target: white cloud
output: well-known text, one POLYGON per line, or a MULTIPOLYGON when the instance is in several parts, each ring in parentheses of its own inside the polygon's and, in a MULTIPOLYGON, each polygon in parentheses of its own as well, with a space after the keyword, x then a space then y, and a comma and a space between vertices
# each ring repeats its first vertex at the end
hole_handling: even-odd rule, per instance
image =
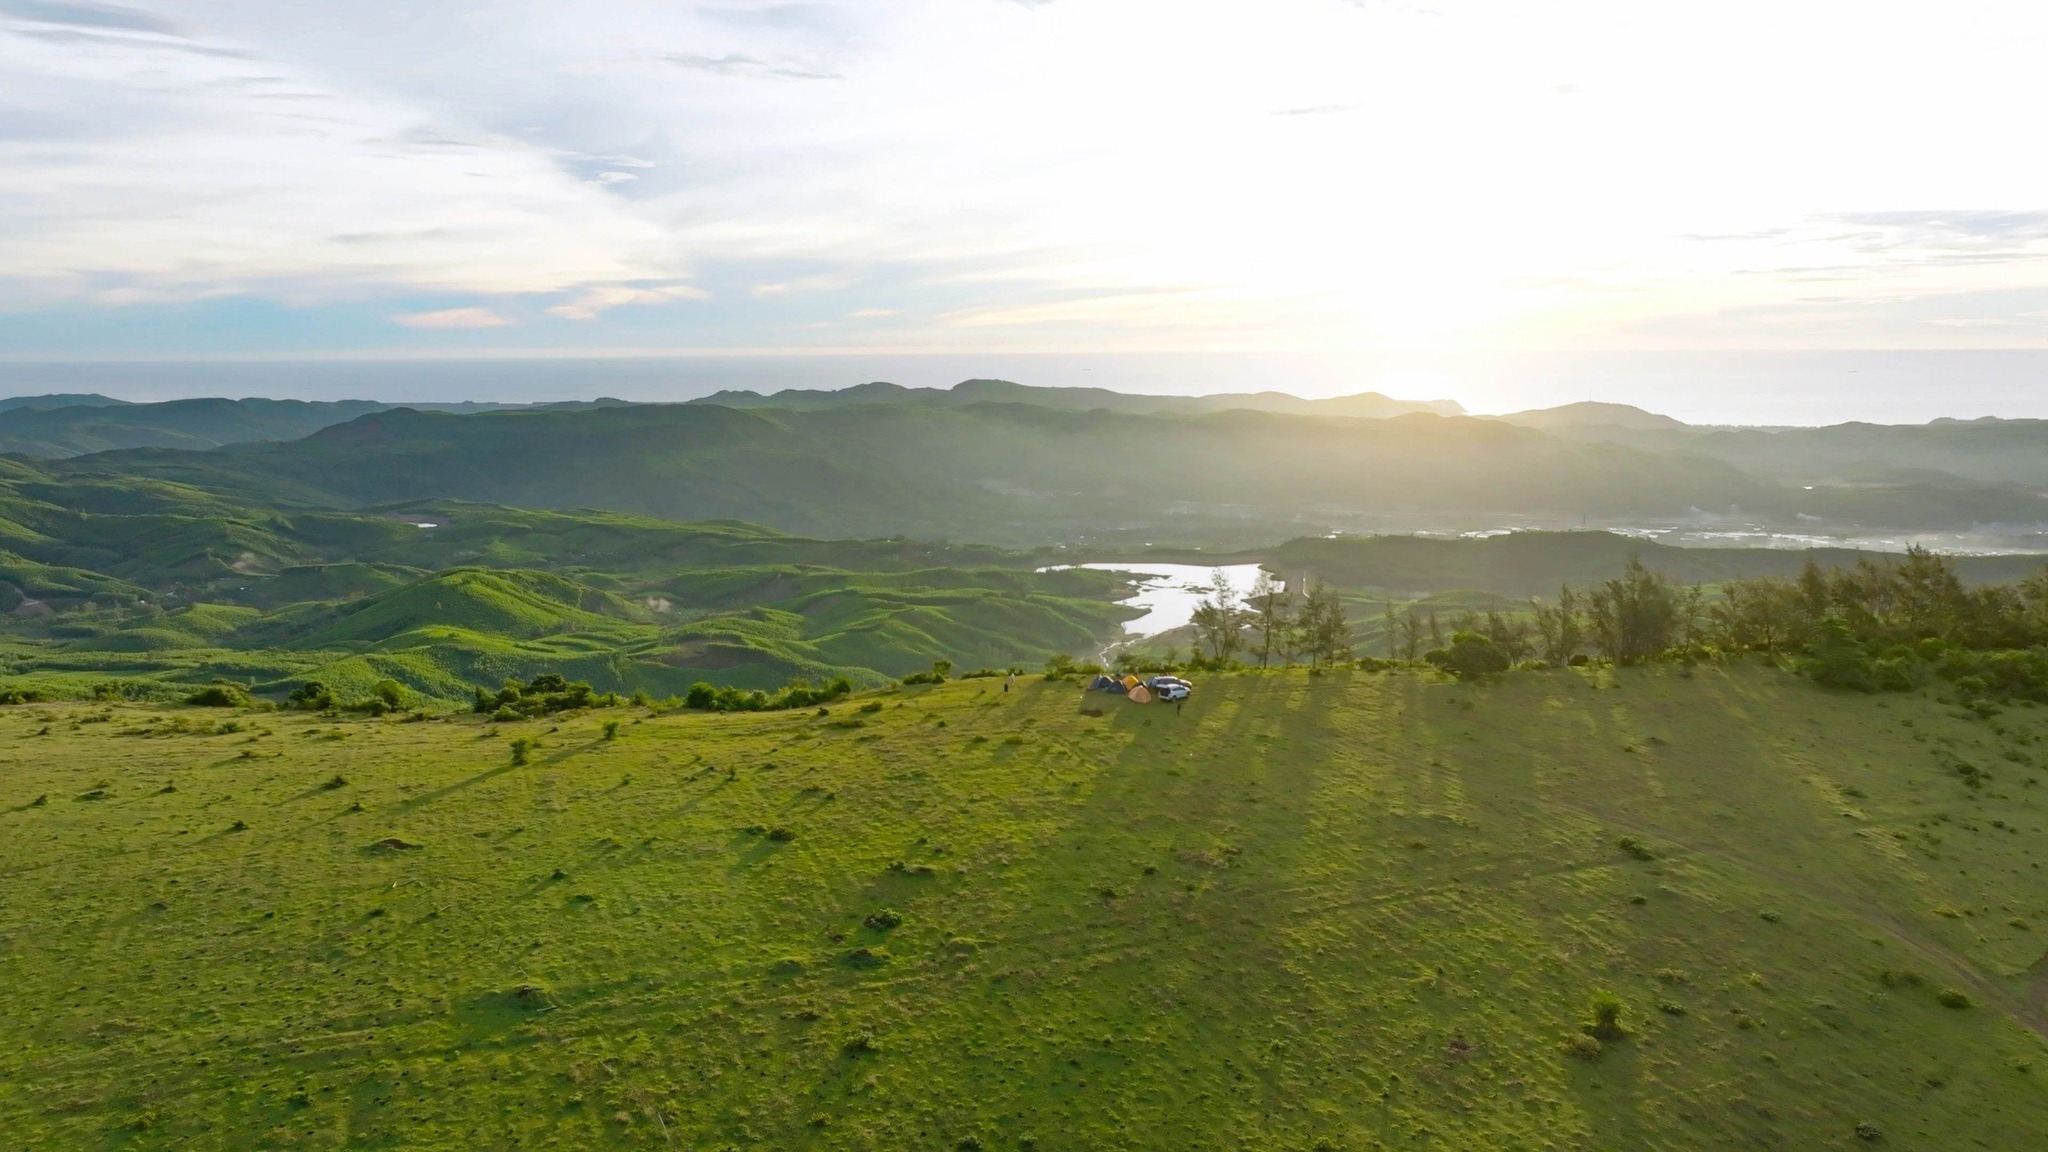
POLYGON ((710 294, 703 289, 687 285, 670 285, 658 287, 604 286, 587 289, 570 302, 545 309, 549 315, 564 319, 577 320, 592 320, 608 309, 629 304, 655 304, 683 300, 706 299, 710 294))
POLYGON ((170 33, 199 22, 156 20, 146 33, 96 34, 90 41, 51 41, 26 14, 108 6, 17 2, 0 9, 0 86, 9 96, 0 114, 0 201, 8 205, 0 242, 0 303, 44 303, 77 296, 174 298, 252 292, 305 302, 402 288, 502 293, 555 291, 596 280, 640 278, 672 271, 663 229, 565 171, 549 151, 480 127, 454 112, 422 108, 383 93, 354 90, 230 41, 170 33))
POLYGON ((512 321, 487 308, 479 307, 465 307, 399 315, 393 318, 396 323, 410 328, 450 330, 465 329, 481 329, 510 326, 512 321))
POLYGON ((1914 6, 1729 0, 1709 13, 1613 0, 1418 6, 1317 0, 1111 0, 1033 5, 924 0, 701 3, 363 0, 343 6, 252 0, 0 0, 0 306, 257 294, 303 304, 437 292, 516 297, 563 320, 691 299, 685 279, 717 284, 751 343, 770 344, 829 314, 932 317, 911 339, 954 336, 1073 347, 1139 329, 1274 347, 1573 345, 1688 339, 1685 317, 1713 316, 1726 339, 1881 343, 1911 332, 1967 340, 1996 316, 1945 324, 1848 304, 1822 318, 1801 303, 1817 283, 1857 300, 1927 299, 2048 284, 2048 155, 2032 147, 2031 111, 2048 102, 2048 7, 1993 0, 1958 0, 1936 21, 1914 6))
POLYGON ((773 297, 821 292, 838 291, 852 286, 858 280, 852 274, 820 274, 797 278, 756 284, 748 292, 754 299, 769 299, 773 297))

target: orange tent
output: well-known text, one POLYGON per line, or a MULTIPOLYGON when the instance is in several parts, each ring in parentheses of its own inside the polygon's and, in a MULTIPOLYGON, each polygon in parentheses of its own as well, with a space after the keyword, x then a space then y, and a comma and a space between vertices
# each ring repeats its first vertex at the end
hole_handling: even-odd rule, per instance
POLYGON ((1139 687, 1141 682, 1134 674, 1127 674, 1122 680, 1123 685, 1127 690, 1139 687))
POLYGON ((1154 697, 1148 689, 1141 685, 1131 689, 1127 695, 1130 700, 1137 703, 1144 704, 1153 702, 1154 697))

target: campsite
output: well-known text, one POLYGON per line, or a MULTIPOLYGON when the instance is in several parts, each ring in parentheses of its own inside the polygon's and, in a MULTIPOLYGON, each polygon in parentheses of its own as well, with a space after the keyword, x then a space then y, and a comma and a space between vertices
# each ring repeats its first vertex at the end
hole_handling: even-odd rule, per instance
POLYGON ((1183 701, 1189 698, 1193 688, 1192 684, 1175 676, 1158 674, 1141 678, 1134 673, 1127 673, 1120 677, 1107 673, 1101 673, 1094 676, 1088 687, 1089 691, 1122 694, 1133 703, 1142 704, 1183 701))

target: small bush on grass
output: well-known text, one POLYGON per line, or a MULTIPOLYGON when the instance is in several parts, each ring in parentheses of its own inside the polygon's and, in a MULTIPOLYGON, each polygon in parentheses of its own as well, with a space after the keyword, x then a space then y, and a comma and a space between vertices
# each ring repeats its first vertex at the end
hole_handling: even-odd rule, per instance
POLYGON ((623 701, 616 693, 597 693, 588 682, 570 681, 557 673, 543 673, 526 682, 509 680, 494 694, 480 688, 475 688, 472 709, 475 713, 491 715, 494 720, 507 711, 526 718, 573 709, 619 706, 623 701))
POLYGON ((1449 646, 1426 653, 1425 661, 1461 680, 1479 679, 1507 672, 1510 660, 1490 638, 1475 632, 1462 631, 1454 633, 1449 646))
POLYGON ((1567 1055, 1590 1062, 1599 1059, 1603 1051, 1603 1047, 1600 1041, 1591 1036, 1582 1033, 1569 1036, 1562 1043, 1561 1047, 1567 1055))
POLYGON ((1640 840, 1632 836, 1626 836, 1619 839, 1618 846, 1623 852, 1635 859, 1645 861, 1657 859, 1655 852, 1640 840))
POLYGON ((522 766, 530 763, 530 755, 536 746, 535 741, 530 738, 522 737, 512 740, 509 746, 511 762, 514 766, 522 766))
POLYGON ((185 698, 185 703, 195 706, 245 708, 253 706, 254 701, 244 687, 228 682, 217 682, 193 693, 185 698))
POLYGON ((336 702, 333 693, 323 682, 316 680, 309 680, 294 688, 287 698, 287 706, 296 709, 311 711, 323 711, 335 707, 336 702))
POLYGON ((730 686, 719 687, 700 681, 691 686, 683 701, 685 706, 698 710, 722 712, 751 712, 808 708, 842 699, 851 694, 852 683, 843 676, 821 685, 805 681, 791 681, 773 695, 757 690, 749 691, 730 686))
POLYGON ((1959 989, 1951 987, 1944 989, 1937 993, 1937 1001, 1945 1007, 1953 1009, 1967 1009, 1973 1007, 1974 1002, 1967 993, 1959 989))
POLYGON ((905 685, 940 684, 945 682, 949 679, 953 666, 950 660, 939 659, 933 662, 930 671, 910 674, 902 678, 901 683, 905 685))
POLYGON ((893 910, 883 909, 873 913, 864 918, 863 925, 869 929, 886 932, 899 927, 903 922, 903 917, 893 910))
POLYGON ((1608 1044, 1630 1037, 1632 1031, 1622 1019, 1625 1007, 1620 998, 1610 991, 1602 990, 1595 993, 1592 1001, 1593 1019, 1584 1029, 1586 1035, 1608 1044))

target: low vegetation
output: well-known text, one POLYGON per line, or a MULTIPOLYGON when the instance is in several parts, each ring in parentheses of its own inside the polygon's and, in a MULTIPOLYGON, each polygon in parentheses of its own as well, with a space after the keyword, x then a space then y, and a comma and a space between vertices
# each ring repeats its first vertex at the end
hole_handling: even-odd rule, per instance
POLYGON ((875 694, 834 713, 561 710, 497 736, 487 715, 205 708, 124 700, 23 703, 0 709, 0 979, 22 1011, 0 1014, 0 1129, 19 1147, 512 1148, 1667 1148, 2030 1147, 2048 1124, 2039 924, 2048 923, 2047 711, 2018 697, 1989 719, 1928 687, 1895 694, 1833 691, 1756 656, 1697 663, 1592 664, 1457 681, 1424 667, 1209 673, 1184 712, 1085 694, 1075 682, 961 680, 875 694), (1949 766, 1996 767, 1976 788, 1949 766))

